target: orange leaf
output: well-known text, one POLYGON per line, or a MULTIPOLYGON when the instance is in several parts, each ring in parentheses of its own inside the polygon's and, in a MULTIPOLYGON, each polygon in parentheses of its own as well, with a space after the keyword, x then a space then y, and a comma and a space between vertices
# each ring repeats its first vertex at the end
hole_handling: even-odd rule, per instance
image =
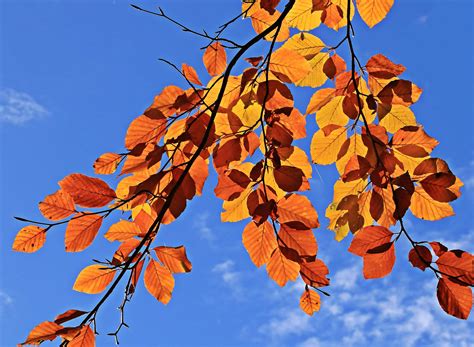
POLYGON ((79 292, 91 294, 97 294, 103 291, 110 283, 114 278, 116 270, 114 269, 107 268, 103 265, 97 264, 96 264, 85 267, 79 274, 74 284, 73 289, 79 292))
POLYGON ((381 245, 375 248, 369 249, 363 257, 363 270, 364 278, 369 279, 381 278, 386 276, 391 272, 395 262, 395 248, 393 242, 389 242, 381 245))
POLYGON ((193 67, 189 65, 183 63, 182 66, 182 71, 184 75, 190 82, 198 85, 202 85, 202 82, 201 82, 197 73, 193 67))
POLYGON ((445 278, 441 278, 438 283, 437 290, 437 297, 441 307, 442 307, 445 312, 455 317, 462 319, 468 319, 472 306, 472 291, 469 287, 460 285, 449 280, 445 278))
POLYGON ((278 76, 281 81, 295 83, 302 79, 311 71, 311 67, 306 59, 296 52, 289 49, 284 48, 280 48, 271 55, 269 67, 271 72, 278 76))
POLYGON ((69 347, 94 347, 95 345, 95 337, 94 333, 90 327, 91 326, 87 325, 82 327, 78 335, 71 340, 67 345, 69 347))
POLYGON ((74 201, 70 195, 66 192, 62 190, 59 190, 54 193, 46 197, 43 201, 39 203, 39 208, 44 217, 51 220, 55 221, 63 219, 67 217, 75 212, 75 208, 74 201))
POLYGON ((393 5, 394 0, 357 0, 357 8, 359 13, 361 17, 368 26, 372 28, 374 26, 384 19, 390 10, 393 5))
MULTIPOLYGON (((257 34, 259 34, 266 30, 269 27, 280 17, 281 13, 276 10, 272 15, 263 9, 259 9, 251 14, 251 18, 252 26, 257 34)), ((290 32, 287 21, 283 21, 281 27, 275 40, 276 42, 280 42, 285 41, 289 36, 290 32)), ((272 41, 276 33, 276 29, 275 29, 265 37, 265 40, 272 41)))
POLYGON ((73 199, 75 203, 81 206, 91 208, 104 206, 116 198, 115 192, 109 187, 107 183, 100 179, 80 174, 72 174, 67 176, 62 180, 59 183, 62 189, 68 193, 73 199))
POLYGON ((462 282, 470 285, 474 285, 474 256, 467 252, 459 250, 452 250, 444 253, 440 255, 436 262, 440 271, 445 275, 451 276, 462 282))
POLYGON ((53 322, 45 321, 36 326, 29 334, 26 340, 19 345, 38 345, 42 342, 47 340, 52 341, 58 336, 58 332, 64 327, 58 324, 53 322))
POLYGON ((90 246, 95 238, 101 226, 103 218, 102 216, 94 214, 82 215, 78 214, 75 219, 70 220, 66 229, 65 238, 65 247, 67 252, 78 252, 83 250, 90 246))
POLYGON ((283 223, 285 224, 281 224, 280 230, 278 234, 281 244, 285 247, 290 248, 296 251, 300 257, 316 256, 318 248, 314 235, 311 229, 303 228, 293 228, 291 223, 287 224, 283 223))
POLYGON ((245 227, 242 236, 242 242, 250 257, 253 263, 258 267, 268 262, 277 245, 272 225, 267 221, 259 225, 252 221, 245 227))
POLYGON ((312 205, 307 197, 300 195, 293 194, 289 194, 282 199, 278 203, 278 214, 280 223, 295 222, 299 222, 309 228, 317 228, 319 225, 318 216, 316 211, 312 205))
POLYGON ((174 279, 171 273, 167 268, 163 266, 157 261, 151 259, 148 265, 145 270, 144 277, 144 283, 147 290, 152 295, 158 300, 164 304, 166 304, 170 301, 172 293, 174 286, 174 279))
POLYGON ((359 256, 364 256, 367 252, 369 250, 387 243, 390 242, 393 233, 385 227, 379 226, 367 226, 362 229, 358 232, 355 235, 348 250, 352 253, 359 256))
POLYGON ((20 230, 15 238, 12 248, 13 250, 22 252, 31 253, 36 251, 40 249, 44 244, 46 240, 46 230, 37 226, 30 225, 25 227, 20 230))
POLYGON ((114 153, 104 153, 98 158, 96 160, 93 165, 94 171, 97 174, 101 174, 105 175, 109 174, 113 174, 116 170, 122 159, 122 156, 118 154, 114 153))
POLYGON ((165 117, 151 118, 145 115, 141 115, 132 121, 127 131, 125 139, 125 147, 130 150, 132 150, 138 145, 142 144, 155 143, 159 141, 164 135, 166 131, 167 122, 165 117))
POLYGON ((299 264, 291 260, 287 259, 278 246, 274 251, 267 265, 267 272, 270 277, 281 287, 285 285, 289 280, 294 281, 297 279, 300 268, 299 264))
POLYGON ((110 241, 124 241, 139 235, 142 233, 138 225, 133 222, 128 221, 124 220, 120 220, 120 221, 112 225, 109 230, 105 233, 104 237, 110 241))
POLYGON ((321 302, 320 295, 315 291, 310 289, 306 289, 303 293, 300 299, 300 308, 306 313, 311 316, 316 312, 320 310, 321 302))
POLYGON ((188 259, 186 254, 186 250, 184 246, 170 247, 161 246, 154 249, 159 260, 173 273, 179 273, 190 272, 192 268, 192 264, 188 259))
POLYGON ((222 74, 225 70, 227 65, 226 54, 224 47, 218 42, 214 42, 206 48, 205 52, 203 56, 203 61, 206 68, 208 72, 211 76, 216 76, 222 74))
POLYGON ((403 65, 399 64, 395 64, 385 56, 381 54, 376 54, 370 58, 366 64, 366 68, 369 74, 377 78, 386 79, 390 79, 403 73, 406 69, 403 65))
POLYGON ((318 259, 307 263, 305 262, 300 264, 301 268, 301 276, 305 283, 313 287, 319 287, 328 286, 330 283, 329 279, 326 277, 329 272, 328 268, 322 260, 318 259))

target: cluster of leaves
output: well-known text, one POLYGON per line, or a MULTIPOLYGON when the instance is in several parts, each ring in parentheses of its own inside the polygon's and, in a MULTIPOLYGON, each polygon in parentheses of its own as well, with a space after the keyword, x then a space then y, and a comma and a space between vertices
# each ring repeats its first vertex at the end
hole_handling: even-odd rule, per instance
MULTIPOLYGON (((330 285, 328 267, 317 256, 318 246, 312 230, 319 227, 318 214, 303 192, 309 190, 312 166, 305 151, 293 142, 306 137, 306 116, 314 114, 319 130, 313 134, 310 150, 312 162, 321 165, 335 164, 340 176, 334 187, 334 199, 325 212, 338 241, 351 233, 355 235, 348 251, 364 258, 364 278, 380 278, 390 273, 395 261, 395 244, 403 234, 413 246, 408 257, 412 265, 422 270, 429 269, 439 278, 438 297, 441 305, 448 314, 467 319, 472 305, 473 255, 459 250, 449 250, 438 242, 415 242, 404 227, 403 218, 409 209, 418 219, 437 220, 454 214, 449 202, 459 198, 462 184, 443 160, 429 156, 438 143, 418 124, 410 107, 421 96, 421 89, 411 82, 400 78, 405 68, 380 54, 373 56, 362 67, 352 47, 354 4, 349 0, 290 0, 280 13, 278 0, 247 1, 242 2, 242 14, 225 24, 215 36, 196 33, 210 40, 202 59, 210 78, 204 86, 194 67, 183 64, 181 69, 170 63, 184 78, 189 87, 166 86, 146 111, 131 122, 125 137, 125 153, 105 153, 94 162, 95 174, 109 175, 119 171, 120 181, 114 190, 103 180, 79 174, 71 174, 59 182, 60 189, 42 201, 38 207, 48 223, 36 222, 20 230, 12 246, 16 251, 33 252, 42 247, 51 228, 66 223, 65 246, 67 252, 79 252, 90 246, 99 232, 103 219, 119 210, 125 218, 112 225, 103 235, 108 241, 120 243, 110 259, 87 267, 80 272, 74 285, 75 290, 92 294, 107 292, 90 312, 70 310, 60 315, 52 322, 43 322, 30 333, 24 344, 37 344, 60 336, 66 346, 93 346, 97 310, 126 275, 125 294, 121 307, 121 323, 114 335, 124 326, 123 309, 135 292, 142 273, 145 287, 159 302, 169 303, 174 286, 174 274, 189 272, 192 268, 184 247, 152 246, 162 225, 171 223, 182 214, 188 201, 201 194, 211 163, 219 178, 214 194, 223 200, 222 222, 249 221, 242 233, 243 244, 256 267, 266 265, 268 276, 281 286, 300 277, 306 285, 300 300, 301 309, 309 315, 320 310, 322 287, 330 285), (248 18, 257 35, 243 46, 221 37, 222 32, 239 17, 248 18), (290 86, 320 87, 331 79, 334 87, 317 89, 310 101, 304 114, 296 108, 290 86), (345 27, 346 35, 337 45, 330 47, 309 32, 322 24, 337 30, 345 27), (230 73, 246 50, 262 39, 269 41, 269 49, 261 56, 244 58, 248 65, 239 75, 230 73), (346 41, 351 52, 349 65, 335 51, 346 41), (83 316, 82 322, 70 328, 60 324, 83 316), (228 63, 227 55, 230 50, 238 51, 228 63), (401 228, 396 234, 388 229, 397 225, 401 228), (432 251, 439 258, 434 262, 432 251)), ((362 19, 371 27, 383 20, 394 1, 357 0, 357 8, 362 19)), ((161 9, 156 15, 169 19, 161 9)), ((196 32, 174 21, 186 31, 196 32)))

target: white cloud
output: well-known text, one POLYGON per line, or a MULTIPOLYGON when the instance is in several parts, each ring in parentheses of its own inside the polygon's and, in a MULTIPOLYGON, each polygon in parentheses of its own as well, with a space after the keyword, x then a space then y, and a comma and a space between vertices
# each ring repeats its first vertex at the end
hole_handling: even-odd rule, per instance
POLYGON ((215 236, 212 231, 212 230, 209 226, 208 219, 209 221, 209 214, 208 212, 204 212, 197 215, 194 221, 194 227, 198 229, 199 234, 201 238, 207 240, 208 242, 212 242, 215 240, 215 236))
POLYGON ((239 301, 245 299, 244 292, 242 286, 242 274, 235 270, 235 262, 231 260, 227 260, 218 264, 213 267, 212 272, 218 274, 222 282, 229 288, 233 298, 234 299, 239 301))
POLYGON ((259 333, 268 337, 274 342, 292 335, 300 335, 311 330, 311 317, 307 315, 297 308, 292 310, 283 310, 279 312, 269 321, 258 328, 259 333))
POLYGON ((335 288, 339 288, 347 290, 353 289, 357 283, 357 279, 360 278, 360 266, 352 266, 339 271, 335 274, 330 285, 335 288))
POLYGON ((314 337, 310 337, 302 342, 302 343, 297 346, 299 347, 320 347, 322 346, 318 338, 314 337))
POLYGON ((50 113, 43 106, 38 103, 28 94, 11 89, 5 88, 0 90, 0 121, 18 125, 23 124, 34 119, 42 118, 50 113))
POLYGON ((1 290, 0 291, 0 305, 2 306, 11 305, 13 302, 13 298, 5 292, 1 290))
POLYGON ((423 15, 419 17, 417 18, 419 19, 417 19, 420 24, 426 24, 429 18, 429 16, 427 15, 423 15))

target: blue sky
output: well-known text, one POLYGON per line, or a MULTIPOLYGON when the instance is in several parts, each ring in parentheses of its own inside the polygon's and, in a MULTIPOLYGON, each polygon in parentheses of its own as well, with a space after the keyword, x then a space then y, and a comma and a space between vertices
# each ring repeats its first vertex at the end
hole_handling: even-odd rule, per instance
MULTIPOLYGON (((123 0, 53 0, 0 0, 1 32, 0 148, 1 152, 0 189, 0 346, 12 346, 25 338, 29 329, 69 308, 89 310, 99 297, 73 292, 72 285, 78 272, 95 258, 109 255, 116 247, 101 237, 83 253, 65 254, 63 242, 64 230, 59 228, 49 233, 45 248, 34 254, 19 254, 10 250, 15 234, 22 226, 13 216, 40 218, 36 203, 57 189, 56 182, 71 172, 93 173, 92 163, 102 152, 123 150, 123 137, 129 122, 151 103, 153 96, 169 83, 185 86, 174 71, 157 60, 163 57, 179 64, 185 62, 196 67, 201 76, 205 76, 198 48, 205 43, 152 16, 136 12, 123 0)), ((322 259, 329 263, 332 281, 331 298, 325 298, 320 313, 311 318, 298 309, 301 283, 280 288, 269 279, 264 269, 256 269, 250 261, 240 241, 244 223, 220 223, 221 201, 211 194, 217 179, 212 175, 206 184, 204 197, 196 199, 177 222, 161 230, 160 241, 168 245, 186 245, 193 267, 192 274, 178 275, 172 301, 165 307, 149 295, 142 285, 126 311, 126 319, 131 328, 120 335, 123 346, 334 346, 343 344, 347 346, 474 346, 472 338, 473 320, 461 321, 446 315, 436 303, 433 275, 412 268, 406 261, 409 246, 402 240, 397 245, 397 262, 391 277, 364 282, 361 275, 361 260, 347 252, 348 242, 336 243, 323 215, 332 195, 332 184, 336 178, 334 167, 317 167, 322 179, 313 179, 309 195, 319 212, 322 225, 316 232, 322 259)), ((450 247, 474 251, 474 229, 472 219, 474 194, 473 117, 473 55, 472 48, 474 3, 470 0, 398 0, 386 20, 370 31, 357 17, 354 23, 356 31, 356 49, 362 61, 379 52, 408 67, 405 76, 424 89, 423 97, 413 108, 418 120, 441 143, 433 154, 447 159, 454 172, 466 183, 461 199, 454 203, 457 216, 437 222, 424 222, 408 216, 409 231, 418 239, 443 241, 450 247)), ((158 4, 169 13, 196 28, 212 30, 239 11, 239 1, 136 0, 136 4, 151 8, 158 4)), ((119 317, 116 308, 121 298, 120 292, 101 310, 98 346, 114 345, 106 333, 115 330, 119 317)), ((344 34, 321 28, 314 32, 328 44, 335 44, 344 34)), ((248 22, 238 23, 231 36, 242 41, 251 34, 248 22)), ((311 89, 299 89, 297 104, 304 110, 311 94, 311 89)), ((309 130, 316 128, 314 119, 308 118, 309 130)), ((299 143, 307 150, 308 140, 299 143)))

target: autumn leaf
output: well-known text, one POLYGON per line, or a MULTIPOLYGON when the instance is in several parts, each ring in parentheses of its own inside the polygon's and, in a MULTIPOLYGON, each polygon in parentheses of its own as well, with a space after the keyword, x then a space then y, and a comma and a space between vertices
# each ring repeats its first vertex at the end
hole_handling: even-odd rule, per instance
POLYGON ((75 208, 74 201, 70 195, 66 192, 62 190, 58 190, 58 191, 52 194, 47 196, 43 201, 39 203, 39 208, 41 212, 45 218, 55 221, 63 219, 67 217, 75 212, 75 208))
POLYGON ((93 331, 89 325, 84 325, 81 329, 78 335, 71 340, 67 345, 70 347, 95 347, 95 335, 93 331))
POLYGON ((389 242, 381 245, 377 247, 369 249, 363 257, 363 272, 364 278, 369 279, 381 278, 387 276, 391 272, 395 262, 395 248, 393 242, 389 242))
POLYGON ((46 240, 46 229, 37 226, 31 225, 23 228, 19 231, 15 238, 12 248, 13 250, 21 252, 30 253, 35 252, 41 248, 42 248, 46 240))
POLYGON ((300 223, 308 228, 317 228, 319 224, 318 216, 316 211, 309 200, 305 196, 294 194, 289 194, 277 203, 278 209, 279 222, 282 223, 295 222, 300 223))
POLYGON ((302 310, 306 313, 311 316, 316 312, 320 310, 321 302, 320 295, 315 291, 310 289, 306 289, 300 298, 300 306, 302 310))
POLYGON ((75 203, 81 206, 93 208, 94 207, 100 207, 104 206, 116 198, 115 192, 110 188, 106 182, 97 178, 88 177, 88 176, 80 174, 72 174, 67 176, 62 180, 59 183, 62 189, 71 196, 75 203))
POLYGON ((55 317, 54 323, 61 324, 70 320, 72 320, 83 315, 87 313, 87 312, 79 310, 71 309, 55 317))
POLYGON ((49 340, 50 341, 54 340, 58 336, 58 332, 64 327, 58 324, 53 322, 45 321, 36 326, 29 334, 26 340, 19 345, 39 345, 41 342, 49 340))
POLYGON ((133 222, 122 220, 111 226, 104 236, 107 240, 112 241, 124 241, 134 237, 140 235, 142 232, 138 225, 133 222))
POLYGON ((226 57, 226 53, 224 47, 218 42, 214 42, 206 48, 205 52, 203 56, 203 61, 206 68, 208 72, 211 76, 215 76, 219 75, 223 73, 227 65, 226 57))
POLYGON ((357 0, 357 8, 361 17, 367 25, 371 28, 377 24, 384 19, 390 10, 393 5, 394 0, 357 0))
POLYGON ((432 255, 430 250, 426 247, 417 245, 418 246, 415 246, 410 250, 408 258, 413 267, 417 267, 423 271, 431 264, 432 260, 432 255))
POLYGON ((174 279, 170 271, 165 267, 155 260, 151 259, 145 270, 144 277, 144 283, 146 288, 151 295, 164 304, 166 304, 170 301, 173 289, 174 289, 174 279))
POLYGON ((268 262, 277 245, 272 225, 267 221, 259 225, 252 221, 245 227, 242 236, 242 242, 250 257, 253 263, 258 267, 268 262))
POLYGON ((437 297, 441 307, 442 307, 445 312, 455 317, 462 319, 468 319, 472 306, 472 290, 468 287, 460 285, 445 278, 440 278, 438 283, 437 290, 437 297))
POLYGON ((182 72, 187 79, 192 83, 199 85, 203 85, 199 78, 199 77, 195 69, 191 66, 183 63, 182 66, 182 72))
POLYGON ((304 78, 311 70, 309 63, 299 54, 291 50, 283 48, 280 48, 271 55, 270 60, 269 69, 281 79, 282 81, 295 83, 300 80, 304 78))
POLYGON ((103 220, 102 216, 94 214, 77 214, 68 224, 66 229, 65 238, 65 248, 67 252, 78 252, 83 250, 90 246, 94 240, 101 226, 103 220))
POLYGON ((97 264, 88 266, 81 271, 78 276, 74 284, 73 289, 79 292, 90 294, 97 294, 102 292, 110 283, 114 278, 116 269, 111 269, 99 264, 97 264))
POLYGON ((121 155, 114 153, 104 153, 98 158, 96 160, 93 165, 94 171, 97 174, 104 174, 102 175, 112 174, 115 172, 118 166, 123 158, 122 155, 121 155))
POLYGON ((355 235, 348 250, 352 253, 359 256, 364 256, 369 250, 383 245, 389 243, 393 234, 391 231, 384 227, 380 226, 367 226, 362 229, 358 232, 355 235))
POLYGON ((190 272, 192 268, 192 264, 188 259, 186 254, 186 250, 184 246, 170 247, 160 246, 160 247, 153 248, 159 260, 173 273, 179 273, 190 272))
POLYGON ((282 287, 289 281, 294 281, 297 279, 300 268, 299 264, 285 257, 285 256, 281 251, 278 246, 273 252, 269 261, 267 265, 267 273, 278 285, 282 287))

